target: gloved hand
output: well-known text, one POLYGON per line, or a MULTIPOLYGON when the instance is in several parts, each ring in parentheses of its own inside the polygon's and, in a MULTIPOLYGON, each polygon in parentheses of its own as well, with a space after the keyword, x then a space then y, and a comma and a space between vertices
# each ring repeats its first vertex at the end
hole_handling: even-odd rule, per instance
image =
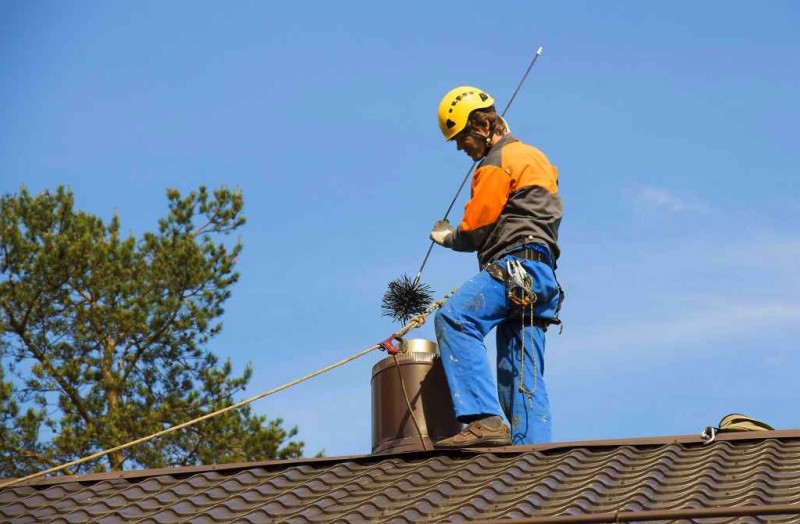
POLYGON ((431 240, 438 244, 448 248, 452 247, 453 241, 455 234, 455 230, 448 220, 444 219, 436 222, 429 236, 431 240))

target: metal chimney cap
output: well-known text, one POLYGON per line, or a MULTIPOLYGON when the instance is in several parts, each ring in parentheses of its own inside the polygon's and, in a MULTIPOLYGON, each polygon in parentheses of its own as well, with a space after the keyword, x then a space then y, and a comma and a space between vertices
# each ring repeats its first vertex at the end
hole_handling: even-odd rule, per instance
POLYGON ((438 347, 436 343, 432 341, 424 339, 407 339, 399 338, 399 344, 400 348, 403 353, 423 353, 438 354, 438 347))

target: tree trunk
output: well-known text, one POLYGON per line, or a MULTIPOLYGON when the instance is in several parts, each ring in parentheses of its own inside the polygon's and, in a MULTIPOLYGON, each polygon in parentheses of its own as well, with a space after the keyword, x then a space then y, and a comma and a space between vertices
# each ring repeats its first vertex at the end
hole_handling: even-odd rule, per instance
MULTIPOLYGON (((105 433, 109 436, 106 446, 110 448, 125 443, 119 440, 124 437, 121 433, 118 422, 119 420, 119 381, 114 370, 114 355, 116 344, 114 340, 108 339, 105 344, 102 368, 103 375, 106 386, 107 412, 106 420, 110 427, 105 429, 105 433)), ((123 463, 123 455, 122 450, 111 453, 107 455, 111 471, 121 471, 123 463)))

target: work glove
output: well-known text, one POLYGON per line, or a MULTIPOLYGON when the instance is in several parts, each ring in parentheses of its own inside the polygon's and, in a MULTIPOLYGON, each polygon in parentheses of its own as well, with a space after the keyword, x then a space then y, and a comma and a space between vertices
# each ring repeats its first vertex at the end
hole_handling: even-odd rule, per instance
POLYGON ((444 219, 436 222, 429 236, 431 240, 438 244, 448 248, 452 247, 455 234, 455 230, 448 220, 444 219))

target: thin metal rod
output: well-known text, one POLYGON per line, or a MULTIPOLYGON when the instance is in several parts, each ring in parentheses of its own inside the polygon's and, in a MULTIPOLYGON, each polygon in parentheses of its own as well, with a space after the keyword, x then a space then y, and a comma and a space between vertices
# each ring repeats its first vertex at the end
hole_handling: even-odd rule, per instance
POLYGON ((505 116, 505 115, 512 103, 535 63, 542 51, 542 47, 540 46, 537 51, 515 90, 500 116, 505 116))
MULTIPOLYGON (((528 75, 542 51, 542 47, 540 45, 534 56, 516 87, 513 93, 502 112, 500 117, 504 117, 525 81, 528 75)), ((472 172, 478 163, 476 160, 470 167, 463 179, 456 193, 446 211, 442 220, 446 220, 472 172)), ((429 258, 435 243, 431 241, 425 256, 418 272, 414 280, 414 287, 418 284, 421 278, 423 270, 429 258)))

